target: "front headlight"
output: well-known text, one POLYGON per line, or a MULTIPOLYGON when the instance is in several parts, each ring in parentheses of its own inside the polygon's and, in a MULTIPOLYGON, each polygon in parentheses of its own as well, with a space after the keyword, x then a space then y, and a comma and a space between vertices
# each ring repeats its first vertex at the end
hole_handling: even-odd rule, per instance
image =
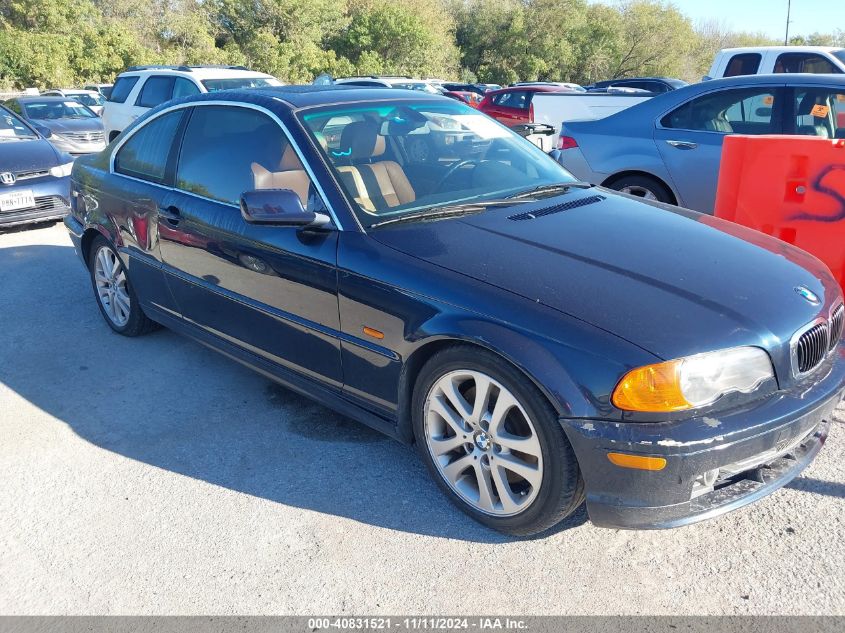
POLYGON ((752 393, 767 380, 775 377, 770 357, 763 349, 754 347, 739 347, 730 349, 696 355, 634 369, 624 376, 613 392, 612 401, 617 408, 625 410, 651 412, 669 412, 698 408, 712 404, 721 397, 732 392, 752 393))
POLYGON ((68 163, 50 168, 49 173, 53 176, 58 178, 61 177, 65 177, 70 175, 73 167, 73 161, 68 163))

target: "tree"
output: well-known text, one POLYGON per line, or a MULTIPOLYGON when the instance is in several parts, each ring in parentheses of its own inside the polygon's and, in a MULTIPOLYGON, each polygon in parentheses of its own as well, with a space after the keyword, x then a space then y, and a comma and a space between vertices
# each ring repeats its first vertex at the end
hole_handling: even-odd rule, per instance
POLYGON ((353 64, 359 74, 415 74, 423 76, 448 76, 456 73, 458 58, 454 42, 454 24, 444 10, 444 4, 439 0, 350 0, 348 6, 348 24, 331 40, 330 45, 340 56, 345 57, 353 64))

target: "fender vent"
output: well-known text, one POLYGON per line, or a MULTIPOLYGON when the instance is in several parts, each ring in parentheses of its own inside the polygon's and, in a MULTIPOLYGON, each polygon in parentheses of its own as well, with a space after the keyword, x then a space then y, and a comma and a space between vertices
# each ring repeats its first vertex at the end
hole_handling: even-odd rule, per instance
POLYGON ((534 211, 521 213, 509 216, 508 220, 519 221, 532 220, 538 218, 592 204, 605 200, 606 198, 600 195, 594 195, 534 211))

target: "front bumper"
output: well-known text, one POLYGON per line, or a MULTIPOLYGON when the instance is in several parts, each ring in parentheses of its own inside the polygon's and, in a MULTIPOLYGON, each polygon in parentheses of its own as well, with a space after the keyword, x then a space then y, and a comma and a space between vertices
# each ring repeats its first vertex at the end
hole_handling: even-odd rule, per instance
MULTIPOLYGON (((33 223, 59 219, 63 218, 70 210, 69 203, 69 177, 56 178, 50 177, 31 181, 19 181, 17 188, 31 190, 35 199, 35 206, 26 208, 0 212, 0 227, 6 228, 33 223)), ((3 188, 1 192, 11 191, 9 188, 3 188)))
POLYGON ((57 138, 55 134, 50 140, 53 145, 59 150, 72 155, 82 155, 100 152, 107 146, 105 140, 94 142, 75 141, 63 138, 57 138))
POLYGON ((836 357, 824 371, 823 378, 795 393, 778 393, 752 407, 714 417, 702 417, 676 422, 652 423, 625 423, 590 420, 561 419, 561 423, 574 449, 585 480, 588 512, 592 523, 601 527, 632 529, 653 529, 672 528, 712 518, 751 503, 789 483, 815 458, 826 439, 833 414, 845 392, 845 346, 840 346, 836 357), (650 471, 621 468, 612 464, 607 457, 609 451, 664 458, 667 464, 661 471, 650 471), (703 475, 719 471, 715 483, 702 484, 703 475))

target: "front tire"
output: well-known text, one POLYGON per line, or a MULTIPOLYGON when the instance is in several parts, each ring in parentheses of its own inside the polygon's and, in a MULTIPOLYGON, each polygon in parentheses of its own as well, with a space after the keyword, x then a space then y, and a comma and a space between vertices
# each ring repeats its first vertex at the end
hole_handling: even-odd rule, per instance
POLYGON ((576 458, 550 404, 525 376, 490 352, 465 346, 456 346, 435 354, 421 370, 413 398, 413 427, 418 450, 437 483, 460 509, 486 526, 510 535, 527 536, 548 530, 576 510, 584 498, 584 488, 576 458))
POLYGON ((89 272, 96 300, 101 313, 109 326, 117 333, 131 337, 142 335, 154 329, 157 325, 144 314, 130 281, 126 270, 115 248, 103 236, 97 236, 92 243, 89 253, 89 272))

